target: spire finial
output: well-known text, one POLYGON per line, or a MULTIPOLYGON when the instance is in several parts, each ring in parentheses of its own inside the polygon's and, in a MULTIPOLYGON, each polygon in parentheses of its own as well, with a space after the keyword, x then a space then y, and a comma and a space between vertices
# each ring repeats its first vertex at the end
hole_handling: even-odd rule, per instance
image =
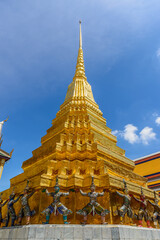
POLYGON ((81 25, 81 20, 79 20, 80 27, 79 36, 79 48, 82 48, 82 38, 81 25))
POLYGON ((73 77, 73 82, 76 78, 80 79, 80 78, 85 80, 86 81, 87 79, 85 75, 84 61, 83 58, 82 42, 82 38, 81 25, 81 21, 79 21, 79 27, 80 25, 79 34, 79 47, 77 61, 76 69, 74 79, 73 77))

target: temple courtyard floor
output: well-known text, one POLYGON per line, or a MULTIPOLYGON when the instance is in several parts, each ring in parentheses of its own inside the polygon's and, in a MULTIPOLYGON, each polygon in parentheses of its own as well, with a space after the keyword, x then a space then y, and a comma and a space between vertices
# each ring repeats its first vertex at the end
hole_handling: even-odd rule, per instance
POLYGON ((34 240, 72 240, 110 240, 160 240, 160 229, 134 227, 130 226, 122 225, 87 225, 83 226, 79 225, 61 225, 50 224, 46 225, 31 225, 14 227, 4 228, 0 228, 0 239, 17 240, 23 239, 34 240))

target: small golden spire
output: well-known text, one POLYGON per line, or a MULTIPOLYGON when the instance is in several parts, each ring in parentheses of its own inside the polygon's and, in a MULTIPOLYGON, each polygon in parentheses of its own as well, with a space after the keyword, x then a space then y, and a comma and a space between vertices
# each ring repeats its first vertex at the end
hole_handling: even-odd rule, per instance
POLYGON ((73 79, 74 81, 77 78, 81 78, 82 80, 82 77, 85 81, 87 79, 85 75, 85 70, 83 56, 82 43, 82 39, 81 24, 81 19, 79 22, 80 26, 79 35, 79 49, 78 53, 77 62, 76 68, 75 75, 73 79))

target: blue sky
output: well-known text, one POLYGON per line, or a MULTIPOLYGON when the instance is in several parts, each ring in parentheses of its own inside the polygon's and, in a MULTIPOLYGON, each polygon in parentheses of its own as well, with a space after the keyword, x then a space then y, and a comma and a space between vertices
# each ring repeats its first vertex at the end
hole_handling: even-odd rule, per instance
POLYGON ((107 120, 107 126, 111 128, 118 138, 118 145, 126 150, 126 156, 133 159, 155 152, 160 151, 160 29, 160 0, 98 0, 84 0, 78 1, 72 0, 48 1, 38 0, 17 1, 9 0, 4 1, 0 0, 0 100, 1 104, 0 111, 0 122, 9 116, 9 121, 3 126, 3 149, 9 152, 14 148, 13 158, 5 166, 2 176, 0 190, 6 189, 9 185, 9 179, 22 172, 21 166, 23 161, 31 157, 33 150, 39 146, 41 138, 46 132, 64 100, 67 88, 74 75, 78 48, 78 20, 82 19, 83 48, 87 80, 91 85, 95 99, 107 120))

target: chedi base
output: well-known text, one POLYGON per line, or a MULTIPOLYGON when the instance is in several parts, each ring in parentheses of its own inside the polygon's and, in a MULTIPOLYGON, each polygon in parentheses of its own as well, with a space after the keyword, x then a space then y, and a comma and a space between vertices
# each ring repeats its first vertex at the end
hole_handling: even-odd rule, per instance
POLYGON ((160 230, 144 228, 134 227, 123 225, 88 225, 84 226, 78 225, 65 225, 57 224, 58 225, 51 224, 48 225, 32 225, 16 227, 4 228, 0 228, 0 239, 7 239, 12 240, 19 239, 38 240, 42 239, 49 240, 83 240, 81 239, 88 240, 97 240, 99 239, 106 240, 160 240, 160 230))

